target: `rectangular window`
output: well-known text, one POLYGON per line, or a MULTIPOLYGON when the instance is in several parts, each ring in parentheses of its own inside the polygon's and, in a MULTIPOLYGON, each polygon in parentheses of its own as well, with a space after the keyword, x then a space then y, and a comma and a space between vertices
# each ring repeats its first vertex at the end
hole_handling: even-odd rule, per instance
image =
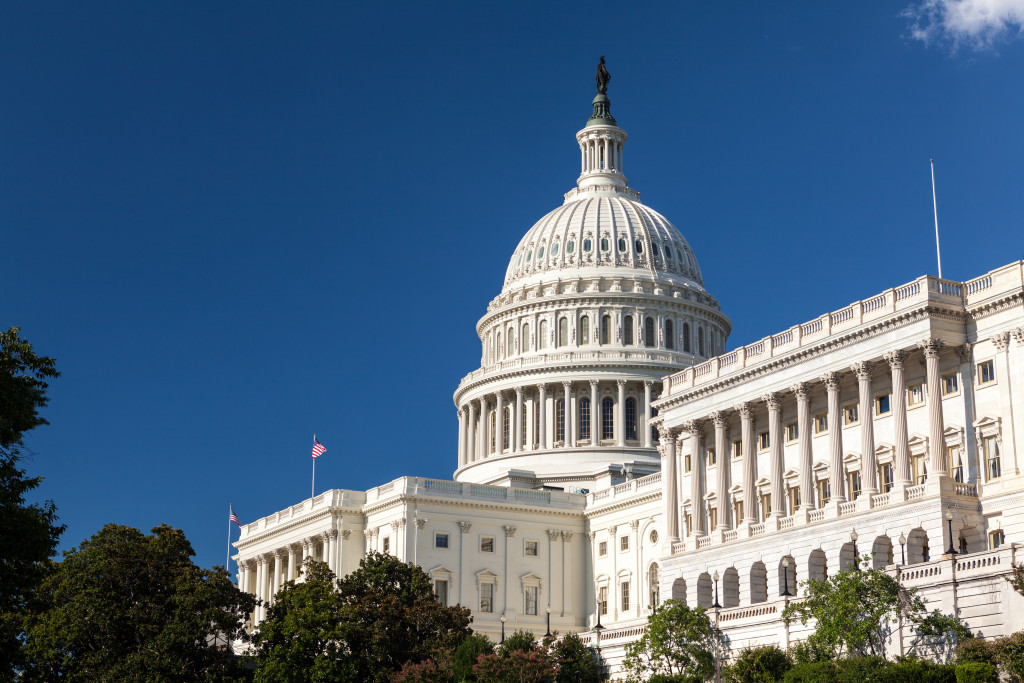
POLYGON ((625 612, 630 609, 630 584, 628 581, 621 584, 622 607, 622 611, 625 612))
POLYGON ((915 383, 917 384, 910 385, 907 390, 908 396, 908 406, 915 406, 924 403, 925 397, 923 383, 915 383))
POLYGON ((879 479, 882 493, 887 493, 893 488, 893 468, 891 464, 886 463, 879 466, 879 479))
POLYGON ((960 457, 960 450, 959 446, 947 446, 946 451, 946 462, 947 468, 954 480, 959 483, 964 483, 962 461, 960 457))
POLYGON ((607 615, 607 605, 608 593, 607 586, 600 586, 598 593, 598 602, 600 606, 600 611, 601 615, 607 615))
POLYGON ((786 439, 788 443, 791 443, 797 441, 799 437, 799 432, 798 425, 795 421, 786 425, 786 439))
POLYGON ((979 384, 986 384, 995 381, 994 366, 993 361, 989 360, 978 364, 977 368, 978 372, 979 384))
POLYGON ((1005 538, 1003 530, 999 529, 989 533, 989 547, 993 550, 1002 546, 1005 542, 1005 538))
POLYGON ((857 471, 847 473, 847 482, 849 494, 849 500, 855 500, 861 495, 861 473, 857 471))
POLYGON ((827 413, 820 413, 814 416, 814 429, 816 434, 824 433, 828 431, 828 418, 827 413))
POLYGON ((620 537, 620 551, 629 551, 629 535, 625 535, 620 537))
POLYGON ((493 553, 494 551, 494 538, 487 536, 480 536, 480 552, 493 553))
POLYGON ((439 548, 446 549, 449 547, 449 535, 446 533, 435 533, 435 548, 439 548))
POLYGON ((801 492, 799 486, 792 486, 789 490, 789 504, 790 508, 789 511, 790 515, 794 514, 801 505, 801 492))
POLYGON ((489 613, 493 612, 493 593, 494 585, 490 583, 484 583, 480 585, 480 612, 489 613))
POLYGON ((691 535, 693 526, 692 521, 692 514, 688 513, 685 516, 686 532, 687 536, 691 535))
POLYGON ((879 416, 889 414, 891 411, 891 403, 889 394, 884 394, 875 397, 875 414, 879 416))
POLYGON ((710 531, 714 532, 717 528, 717 507, 712 507, 710 510, 710 516, 709 521, 710 531))
POLYGON ((761 504, 762 502, 762 521, 766 520, 770 516, 771 512, 771 493, 765 493, 762 497, 761 504))
POLYGON ((844 425, 851 425, 859 422, 859 408, 857 404, 849 404, 843 408, 844 421, 844 425))
POLYGON ((734 458, 742 458, 742 441, 734 441, 733 444, 733 450, 732 450, 734 458))
POLYGON ((958 382, 958 374, 954 372, 943 376, 941 380, 943 396, 946 396, 958 393, 959 389, 958 382))
POLYGON ((1001 469, 999 449, 999 445, 995 436, 983 437, 983 451, 985 458, 987 478, 990 480, 998 479, 1001 475, 1001 469))
POLYGON ((448 604, 448 580, 437 580, 434 585, 435 591, 435 596, 439 604, 446 607, 448 604))
POLYGON ((599 544, 599 556, 603 557, 607 555, 607 542, 602 540, 599 544))
POLYGON ((830 502, 831 492, 830 481, 827 479, 823 479, 818 482, 818 497, 819 507, 823 507, 830 502))
POLYGON ((758 438, 759 450, 767 450, 770 446, 770 436, 768 431, 764 431, 759 434, 758 438))
POLYGON ((535 540, 526 540, 524 547, 524 556, 538 556, 538 542, 535 540))
POLYGON ((911 456, 911 461, 915 485, 922 485, 925 483, 927 475, 925 460, 925 456, 923 454, 919 455, 911 456))
POLYGON ((564 442, 565 436, 565 401, 560 399, 555 402, 556 421, 555 440, 557 441, 564 442))
POLYGON ((537 615, 537 597, 538 587, 534 586, 529 586, 525 588, 525 613, 528 615, 537 615))
POLYGON ((382 545, 382 552, 387 555, 390 551, 390 537, 387 536, 383 538, 382 545))
POLYGON ((686 472, 690 472, 691 470, 691 464, 690 455, 685 455, 684 458, 684 471, 686 472))
POLYGON ((716 465, 717 459, 716 450, 713 448, 709 448, 707 452, 707 462, 709 467, 716 465))
POLYGON ((735 523, 738 524, 743 522, 744 516, 744 505, 743 501, 737 501, 734 503, 734 507, 735 523))

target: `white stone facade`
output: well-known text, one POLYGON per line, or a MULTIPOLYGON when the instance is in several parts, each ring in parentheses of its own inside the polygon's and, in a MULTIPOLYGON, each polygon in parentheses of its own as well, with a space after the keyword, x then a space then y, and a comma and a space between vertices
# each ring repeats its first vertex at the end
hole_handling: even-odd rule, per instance
MULTIPOLYGON (((511 258, 502 291, 476 326, 483 348, 480 368, 463 378, 455 394, 458 422, 457 468, 452 481, 405 477, 364 492, 334 489, 242 527, 238 543, 239 586, 267 601, 309 556, 326 561, 339 576, 353 571, 367 551, 387 552, 423 567, 432 577, 440 600, 472 609, 475 628, 496 639, 514 629, 579 631, 589 643, 598 617, 603 628, 602 653, 615 670, 625 645, 641 633, 651 604, 674 597, 711 608, 732 649, 805 637, 800 627, 788 628, 778 616, 800 581, 845 567, 857 550, 923 593, 931 606, 957 615, 989 637, 1022 629, 1022 601, 1002 579, 1017 558, 1016 540, 1024 537, 1024 480, 1020 472, 1024 418, 1024 262, 1012 263, 966 283, 924 277, 726 354, 730 323, 706 289, 690 245, 664 217, 640 203, 621 170, 625 135, 597 96, 594 116, 580 133, 581 175, 561 206, 528 231, 511 258)), ((251 619, 256 628, 266 612, 259 606, 251 619)), ((902 633, 892 651, 906 649, 902 633)))

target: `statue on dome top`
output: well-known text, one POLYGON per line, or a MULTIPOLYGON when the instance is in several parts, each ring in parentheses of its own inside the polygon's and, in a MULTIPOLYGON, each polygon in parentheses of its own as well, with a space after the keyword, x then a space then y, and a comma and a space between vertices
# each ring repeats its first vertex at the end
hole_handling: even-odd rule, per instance
POLYGON ((608 84, 610 80, 610 75, 605 65, 605 56, 601 56, 596 71, 596 78, 597 90, 599 94, 606 94, 608 84))

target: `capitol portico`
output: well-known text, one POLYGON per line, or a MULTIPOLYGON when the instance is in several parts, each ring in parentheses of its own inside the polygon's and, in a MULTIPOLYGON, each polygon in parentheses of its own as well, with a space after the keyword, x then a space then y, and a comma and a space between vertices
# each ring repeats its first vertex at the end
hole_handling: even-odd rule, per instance
MULTIPOLYGON (((387 552, 421 566, 432 578, 439 601, 470 607, 475 628, 497 639, 505 629, 577 631, 616 669, 625 645, 642 633, 650 607, 670 597, 710 608, 732 651, 754 643, 788 644, 805 636, 805 627, 785 624, 779 616, 807 578, 821 578, 849 566, 858 554, 922 593, 931 608, 954 614, 986 638, 1023 629, 1022 600, 1004 581, 1024 534, 1024 482, 1020 468, 1024 413, 1024 262, 1010 263, 965 283, 925 276, 730 351, 726 343, 732 325, 708 290, 690 243, 665 217, 641 203, 622 170, 626 133, 616 125, 601 78, 591 117, 579 133, 580 175, 559 206, 529 229, 512 254, 501 291, 475 327, 481 343, 480 368, 463 377, 455 393, 458 433, 453 480, 404 477, 367 491, 331 490, 244 526, 238 543, 239 585, 267 602, 308 556, 325 562, 340 576, 352 571, 367 551, 387 552)), ((893 655, 912 647, 910 631, 899 631, 891 644, 893 655)), ((254 629, 266 615, 262 605, 250 619, 254 629)))

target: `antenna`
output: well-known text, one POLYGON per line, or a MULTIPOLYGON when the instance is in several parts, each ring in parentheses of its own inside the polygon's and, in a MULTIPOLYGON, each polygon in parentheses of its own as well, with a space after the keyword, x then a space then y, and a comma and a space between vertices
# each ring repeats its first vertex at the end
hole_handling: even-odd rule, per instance
POLYGON ((935 184, 934 159, 930 159, 931 169, 931 175, 933 195, 933 207, 935 226, 936 247, 938 266, 938 276, 941 280, 942 276, 941 257, 939 242, 939 232, 937 214, 937 208, 935 184))

